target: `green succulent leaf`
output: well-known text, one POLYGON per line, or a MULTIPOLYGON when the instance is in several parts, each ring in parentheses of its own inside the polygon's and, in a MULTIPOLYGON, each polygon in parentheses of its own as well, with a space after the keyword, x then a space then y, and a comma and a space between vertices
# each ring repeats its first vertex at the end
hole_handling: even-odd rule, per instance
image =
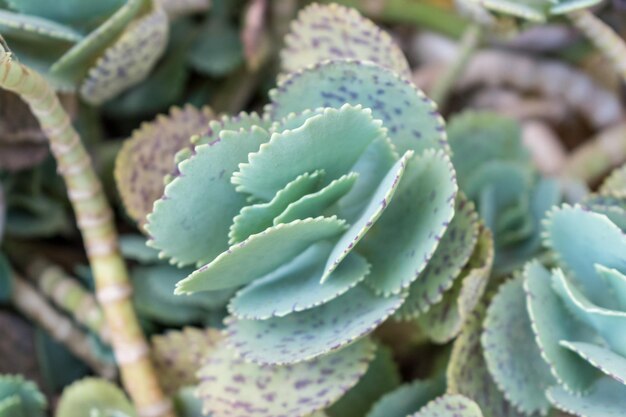
POLYGON ((545 224, 546 235, 545 242, 548 247, 555 251, 558 258, 565 270, 571 273, 574 280, 591 302, 598 305, 610 308, 616 306, 616 301, 611 297, 606 285, 596 272, 595 265, 600 264, 608 268, 612 268, 622 271, 626 271, 626 237, 620 228, 610 221, 606 216, 585 210, 579 206, 563 206, 550 212, 545 224))
POLYGON ((493 240, 490 231, 481 224, 477 242, 472 256, 450 290, 445 292, 441 301, 431 307, 428 311, 417 318, 420 328, 434 343, 447 343, 460 333, 465 322, 481 300, 488 283, 494 258, 493 240))
POLYGON ((440 397, 430 402, 417 413, 416 413, 409 417, 483 417, 480 407, 473 400, 461 395, 449 394, 440 397))
POLYGON ((324 170, 317 170, 313 172, 301 174, 276 193, 276 195, 268 203, 261 203, 245 206, 237 216, 233 220, 229 233, 229 244, 233 244, 241 242, 245 240, 252 235, 259 233, 275 224, 274 220, 290 206, 294 202, 316 190, 321 180, 324 176, 324 170))
POLYGON ((51 39, 59 41, 64 41, 66 46, 80 41, 84 38, 80 33, 71 27, 62 24, 52 20, 28 14, 15 13, 5 10, 0 10, 0 28, 4 36, 9 36, 36 41, 41 40, 51 39))
POLYGON ((421 151, 431 148, 448 150, 443 120, 437 112, 435 104, 409 81, 400 77, 390 70, 371 63, 348 60, 324 62, 310 68, 292 73, 279 83, 277 88, 270 92, 271 103, 266 108, 266 112, 273 120, 279 120, 291 114, 321 107, 340 107, 347 103, 371 109, 373 118, 382 120, 390 138, 399 153, 403 153, 409 150, 421 151))
POLYGON ((13 293, 13 272, 10 264, 7 258, 4 253, 0 252, 0 303, 5 304, 9 303, 12 297, 13 293))
POLYGON ((47 403, 46 399, 34 383, 26 380, 22 376, 16 375, 0 375, 0 414, 4 417, 44 417, 47 403))
POLYGON ((274 219, 273 224, 275 225, 283 223, 288 223, 297 219, 315 217, 326 214, 334 205, 352 189, 359 175, 352 172, 336 179, 320 190, 314 193, 306 195, 296 201, 292 202, 281 214, 274 219))
POLYGON ((110 16, 99 26, 61 56, 52 66, 50 70, 52 76, 67 80, 75 84, 86 75, 89 66, 108 46, 140 12, 142 8, 146 6, 146 0, 128 0, 110 16))
POLYGON ((204 413, 210 413, 214 417, 270 417, 280 415, 303 417, 325 408, 337 400, 347 391, 352 388, 365 373, 369 364, 374 358, 375 345, 367 339, 363 339, 345 348, 315 360, 290 366, 274 367, 256 365, 235 357, 231 351, 222 347, 217 349, 206 361, 198 376, 202 381, 197 392, 204 403, 204 413))
POLYGON ((189 139, 192 135, 200 133, 207 128, 209 120, 214 117, 212 111, 208 108, 198 109, 190 105, 181 108, 173 107, 167 116, 159 116, 154 121, 142 124, 140 128, 134 131, 131 138, 124 143, 116 159, 115 176, 117 187, 128 214, 141 224, 145 223, 147 214, 151 212, 155 201, 163 195, 164 187, 163 181, 165 176, 175 171, 174 155, 181 149, 188 148, 190 144, 189 139))
POLYGON ((370 364, 367 371, 357 384, 344 395, 335 403, 326 410, 327 417, 363 417, 381 397, 397 388, 400 384, 401 378, 391 351, 388 347, 379 344, 377 348, 375 359, 370 364))
POLYGON ((480 407, 485 417, 521 417, 525 415, 519 412, 507 401, 493 380, 487 368, 481 343, 482 325, 486 310, 482 302, 470 316, 461 333, 455 341, 447 370, 448 394, 461 394, 475 401, 480 407))
POLYGON ((358 246, 357 250, 364 255, 372 265, 372 270, 365 282, 378 293, 387 295, 399 293, 417 279, 433 255, 454 214, 454 207, 457 190, 454 170, 447 155, 442 151, 426 150, 420 155, 416 155, 408 160, 404 174, 397 187, 395 197, 381 216, 358 246))
POLYGON ((286 47, 282 50, 281 55, 282 68, 285 73, 293 72, 329 59, 338 60, 349 58, 364 61, 370 61, 387 68, 410 80, 411 75, 409 65, 401 50, 389 35, 376 26, 373 22, 361 16, 356 10, 335 4, 323 5, 315 3, 300 11, 297 19, 291 24, 291 31, 285 38, 286 47))
POLYGON ((619 305, 622 306, 622 309, 626 310, 626 275, 623 274, 615 269, 607 268, 605 266, 596 264, 595 267, 598 274, 604 281, 612 291, 615 296, 619 305))
POLYGON ((137 416, 132 405, 124 393, 117 386, 106 380, 97 378, 85 378, 65 388, 57 407, 55 417, 84 417, 86 412, 95 412, 105 416, 115 416, 115 413, 121 413, 130 417, 135 417, 137 416))
POLYGON ((232 299, 229 305, 229 312, 240 319, 265 320, 272 317, 282 317, 294 312, 306 310, 326 303, 348 291, 362 281, 369 271, 369 265, 364 258, 355 253, 350 254, 341 264, 324 284, 320 286, 320 279, 323 274, 326 260, 333 246, 331 242, 321 242, 311 246, 289 262, 247 286, 232 299))
POLYGON ((283 317, 276 317, 265 320, 238 320, 231 318, 227 323, 227 341, 242 358, 256 363, 277 365, 297 363, 310 360, 337 350, 370 333, 397 309, 404 300, 404 295, 385 297, 378 296, 362 284, 356 286, 344 294, 320 306, 299 312, 295 312, 283 317))
POLYGON ((197 270, 177 284, 176 293, 180 294, 201 291, 229 288, 247 284, 273 271, 293 258, 315 242, 336 236, 346 229, 345 222, 334 217, 319 217, 314 219, 298 220, 290 223, 277 225, 267 229, 260 233, 252 236, 217 256, 213 261, 197 270))
POLYGON ((626 355, 626 332, 616 331, 616 329, 621 329, 626 328, 626 311, 620 311, 612 310, 600 307, 592 303, 564 274, 562 270, 558 269, 553 272, 552 279, 552 285, 554 290, 561 298, 571 314, 572 314, 581 322, 586 324, 600 335, 610 348, 623 355, 626 355))
POLYGON ((419 410, 431 401, 445 392, 445 380, 440 378, 429 380, 417 380, 410 383, 404 384, 381 398, 372 408, 365 417, 405 417, 419 410))
POLYGON ((89 70, 80 87, 80 93, 83 99, 92 105, 98 105, 116 96, 128 88, 135 85, 144 79, 152 69, 164 51, 168 41, 169 27, 167 16, 161 8, 156 8, 151 12, 130 23, 121 35, 112 45, 108 47, 89 70))
POLYGON ((547 395, 551 403, 556 407, 570 414, 580 417, 619 417, 623 416, 626 405, 626 386, 608 377, 604 377, 595 382, 588 392, 583 395, 572 393, 559 385, 551 388, 547 391, 547 395))
POLYGON ((402 183, 402 178, 409 162, 413 155, 413 151, 407 151, 394 165, 385 176, 372 195, 367 205, 356 220, 354 220, 348 229, 339 239, 332 251, 326 264, 325 272, 321 280, 323 284, 336 268, 340 265, 342 261, 358 244, 368 232, 376 223, 387 208, 392 204, 392 200, 398 188, 402 183))
POLYGON ((411 284, 406 302, 396 314, 396 317, 408 320, 413 319, 428 311, 434 305, 440 302, 453 285, 456 279, 460 279, 460 273, 471 257, 478 239, 478 217, 473 204, 461 193, 457 193, 454 216, 449 226, 445 231, 435 252, 425 268, 416 281, 411 284))
POLYGON ((507 399, 521 411, 527 414, 536 413, 546 414, 550 406, 545 396, 545 390, 556 383, 541 355, 539 348, 535 342, 534 335, 526 307, 526 296, 523 286, 524 277, 520 275, 502 285, 490 304, 484 324, 484 332, 482 336, 482 345, 484 349, 486 364, 494 380, 507 399))
POLYGON ((553 374, 561 384, 573 391, 580 392, 587 389, 598 373, 594 368, 586 363, 578 356, 560 345, 560 341, 586 341, 592 339, 594 333, 582 323, 574 319, 560 298, 553 290, 551 284, 552 280, 549 271, 535 260, 526 266, 524 270, 525 281, 524 285, 527 296, 527 306, 536 340, 545 361, 549 364, 553 374))
POLYGON ((626 199, 623 197, 616 197, 600 195, 591 195, 585 199, 582 203, 583 206, 596 213, 605 215, 606 217, 623 231, 626 231, 626 199))
POLYGON ((196 146, 207 144, 212 144, 219 140, 219 136, 221 132, 227 130, 232 131, 249 130, 254 126, 262 128, 269 131, 272 123, 269 119, 261 117, 257 113, 253 112, 251 113, 241 112, 235 115, 224 115, 217 119, 209 121, 208 129, 200 135, 194 136, 191 139, 192 144, 196 146))
POLYGON ((304 172, 312 172, 316 170, 322 170, 326 173, 324 185, 347 173, 368 146, 375 140, 384 136, 384 131, 381 127, 381 122, 373 119, 371 111, 360 106, 343 105, 340 109, 327 108, 321 114, 310 117, 301 127, 295 129, 273 134, 269 142, 260 148, 258 152, 249 156, 248 162, 241 165, 239 171, 233 175, 232 182, 237 186, 237 190, 248 193, 261 199, 268 201, 291 180, 304 172), (293 163, 293 155, 298 155, 299 159, 297 164, 293 163))
POLYGON ((159 381, 164 390, 170 395, 187 386, 195 385, 199 382, 196 375, 197 371, 202 365, 205 357, 212 354, 222 339, 221 333, 215 329, 202 329, 186 327, 182 330, 169 330, 166 334, 153 336, 151 354, 159 377, 159 381))
POLYGON ((124 234, 119 236, 119 241, 120 251, 124 258, 136 261, 145 264, 155 263, 159 261, 158 256, 158 251, 146 245, 146 239, 144 236, 136 234, 124 234))
POLYGON ((606 348, 596 345, 583 342, 572 342, 562 341, 560 345, 578 354, 582 358, 607 375, 619 382, 624 383, 626 380, 626 358, 606 348))
POLYGON ((65 23, 82 24, 89 23, 108 15, 124 4, 125 0, 106 0, 94 2, 86 2, 82 0, 63 0, 52 3, 45 0, 7 0, 9 7, 20 12, 22 14, 31 14, 55 21, 65 23))
POLYGON ((615 197, 622 198, 626 197, 626 165, 612 171, 612 173, 606 178, 602 184, 599 189, 599 193, 604 196, 610 196, 615 197))
POLYGON ((180 265, 201 264, 208 262, 228 249, 228 231, 233 218, 247 202, 244 195, 236 192, 230 181, 231 174, 237 169, 239 164, 247 160, 248 154, 258 149, 260 145, 268 140, 268 132, 260 128, 254 126, 251 130, 233 131, 222 131, 219 136, 219 140, 211 144, 197 146, 192 157, 180 163, 178 167, 181 174, 166 186, 164 196, 154 204, 153 212, 149 215, 146 229, 152 237, 151 245, 180 265))
POLYGON ((203 74, 213 76, 221 76, 226 74, 234 69, 243 62, 243 49, 239 34, 236 28, 230 25, 223 19, 209 19, 201 28, 195 40, 190 49, 188 57, 188 62, 194 69, 203 74))

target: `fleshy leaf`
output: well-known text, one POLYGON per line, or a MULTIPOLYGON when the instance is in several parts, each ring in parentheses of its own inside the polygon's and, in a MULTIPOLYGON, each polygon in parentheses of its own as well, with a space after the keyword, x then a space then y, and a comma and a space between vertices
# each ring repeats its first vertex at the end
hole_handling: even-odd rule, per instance
POLYGON ((437 113, 435 104, 409 81, 400 77, 391 71, 371 63, 347 60, 325 62, 304 70, 292 73, 278 84, 278 87, 270 92, 271 103, 267 106, 266 111, 272 119, 278 120, 293 112, 298 113, 308 109, 314 109, 320 107, 339 107, 347 103, 372 109, 373 117, 381 119, 388 130, 388 134, 400 154, 412 149, 418 152, 430 148, 439 148, 448 151, 443 118, 437 113))
POLYGON ((169 25, 166 13, 161 8, 155 8, 152 12, 131 23, 114 43, 108 47, 89 70, 80 88, 81 97, 90 104, 98 105, 114 97, 123 91, 143 80, 152 69, 164 51, 167 44, 169 25))
POLYGON ((477 403, 470 399, 464 396, 455 394, 449 394, 441 397, 430 402, 417 413, 416 413, 409 417, 483 417, 481 410, 477 403))
POLYGON ((132 417, 137 416, 132 405, 124 393, 115 385, 108 381, 98 378, 86 378, 72 384, 64 389, 54 417, 84 417, 86 412, 96 411, 106 416, 116 412, 120 412, 132 417))
POLYGON ((537 22, 545 22, 547 13, 548 13, 549 1, 539 0, 522 1, 514 0, 480 0, 482 5, 499 13, 511 15, 521 18, 537 22))
POLYGON ((292 313, 287 316, 265 320, 240 320, 230 319, 227 324, 227 342, 246 360, 261 364, 271 364, 275 365, 290 364, 306 361, 337 350, 370 333, 397 309, 403 301, 403 296, 380 297, 361 284, 329 302, 317 307, 300 312, 292 313))
POLYGON ((527 294, 527 306, 536 340, 545 361, 550 365, 553 374, 561 384, 565 385, 571 390, 579 392, 586 390, 597 374, 596 370, 587 364, 575 354, 560 346, 560 341, 566 340, 585 341, 590 339, 590 329, 573 317, 562 302, 558 295, 552 289, 550 273, 537 261, 533 261, 524 268, 525 290, 527 294))
POLYGON ((309 362, 281 367, 259 366, 234 357, 232 351, 222 347, 207 359, 199 374, 200 384, 198 394, 204 402, 204 413, 210 413, 214 417, 274 417, 282 415, 293 417, 304 417, 333 403, 354 386, 367 369, 369 362, 373 359, 375 346, 370 340, 364 339, 338 351, 309 362))
POLYGON ((455 200, 457 189, 454 170, 447 155, 441 151, 426 150, 420 155, 413 156, 407 163, 404 174, 399 184, 394 198, 380 218, 358 246, 357 250, 365 256, 372 265, 372 270, 366 279, 366 283, 379 293, 388 294, 397 294, 417 279, 434 253, 441 238, 453 217, 455 200))
POLYGON ((626 329, 626 311, 619 311, 606 309, 598 306, 589 301, 585 295, 563 274, 562 270, 554 270, 552 277, 552 284, 555 291, 561 298, 570 312, 581 321, 597 331, 611 348, 622 355, 626 355, 626 332, 616 330, 619 329, 626 329))
POLYGON ((519 276, 501 285, 497 294, 490 304, 484 324, 484 332, 482 338, 482 345, 484 349, 487 366, 494 380, 507 399, 519 409, 527 414, 538 412, 545 414, 550 406, 545 396, 545 390, 556 383, 548 367, 542 358, 540 350, 535 342, 534 335, 526 307, 526 297, 523 286, 523 276, 519 276))
POLYGON ((6 10, 0 10, 0 27, 4 36, 9 35, 18 37, 41 38, 50 38, 70 43, 79 42, 83 37, 79 32, 72 28, 51 20, 36 16, 27 14, 14 13, 6 10))
POLYGON ((169 115, 157 117, 154 121, 142 124, 140 128, 134 131, 131 138, 125 142, 116 159, 115 176, 118 189, 128 214, 141 224, 145 222, 146 215, 152 211, 153 203, 162 196, 164 189, 163 181, 165 176, 172 173, 175 169, 174 156, 180 149, 188 147, 190 136, 201 132, 207 128, 209 120, 214 117, 212 112, 209 108, 197 109, 189 104, 181 109, 175 107, 171 109, 169 115))
POLYGON ((88 67, 124 29, 141 10, 146 3, 146 0, 128 0, 97 28, 89 33, 83 40, 76 44, 59 58, 50 69, 52 75, 75 83, 86 75, 88 67))
POLYGON ((159 381, 161 385, 168 394, 172 395, 185 386, 194 385, 198 382, 196 375, 197 371, 202 365, 206 356, 212 353, 222 339, 221 334, 218 330, 209 328, 205 329, 186 327, 181 331, 171 330, 162 335, 152 336, 152 357, 159 376, 159 381))
POLYGON ((598 380, 587 393, 582 396, 568 391, 560 386, 551 387, 547 392, 548 399, 556 407, 570 414, 581 417, 622 417, 626 408, 626 386, 607 377, 598 380))
POLYGON ((372 195, 368 204, 358 218, 353 221, 349 228, 338 241, 332 251, 327 261, 324 275, 321 280, 322 284, 338 266, 341 262, 355 247, 373 226, 390 204, 396 191, 402 182, 401 180, 405 171, 408 162, 413 156, 413 151, 407 151, 394 165, 385 176, 372 195))
POLYGON ((250 236, 259 233, 273 225, 273 220, 279 215, 293 202, 310 193, 316 189, 324 174, 320 169, 311 173, 305 173, 298 176, 292 181, 287 184, 284 188, 278 191, 272 200, 267 203, 262 203, 246 206, 241 211, 233 220, 229 233, 229 244, 240 243, 250 236))
MULTIPOLYGON (((26 380, 21 375, 0 375, 0 405, 7 414, 2 415, 12 417, 11 412, 17 412, 22 413, 24 417, 43 417, 46 415, 45 411, 47 400, 34 383, 26 380)), ((15 417, 22 417, 19 413, 15 417)))
POLYGON ((250 155, 247 163, 242 164, 239 171, 233 175, 232 182, 237 186, 237 190, 249 193, 264 200, 269 200, 292 179, 303 172, 311 172, 317 170, 324 170, 326 175, 324 185, 347 173, 370 143, 386 134, 381 127, 381 122, 373 119, 370 110, 357 106, 344 105, 339 109, 327 108, 322 114, 311 116, 300 128, 273 134, 269 142, 261 147, 258 152, 250 155), (294 164, 293 155, 298 155, 298 163, 294 164))
POLYGON ((415 318, 429 310, 434 305, 440 302, 447 291, 449 291, 456 279, 460 279, 459 275, 473 253, 478 237, 478 217, 473 204, 461 193, 457 193, 454 216, 449 226, 446 230, 434 254, 421 274, 410 286, 407 300, 396 314, 396 317, 408 320, 415 318))
POLYGON ((124 234, 119 236, 119 243, 120 251, 124 258, 136 261, 144 264, 148 264, 158 262, 158 252, 152 248, 148 247, 146 244, 146 240, 142 235, 134 234, 124 234))
POLYGON ((82 0, 65 0, 57 2, 53 4, 45 0, 8 0, 7 2, 11 8, 18 11, 23 14, 32 14, 56 21, 67 23, 84 23, 107 15, 113 12, 124 3, 124 0, 104 0, 96 2, 86 2, 82 0))
POLYGON ((570 342, 562 341, 560 345, 576 353, 582 358, 604 373, 622 384, 626 384, 626 358, 608 349, 597 345, 581 342, 570 342))
POLYGON ((310 247, 297 256, 291 261, 252 283, 238 293, 230 302, 229 311, 239 319, 246 319, 263 320, 273 317, 282 317, 294 312, 306 310, 323 304, 343 294, 362 281, 369 271, 369 265, 365 259, 356 253, 351 254, 335 271, 327 282, 321 285, 320 278, 323 274, 325 262, 333 246, 330 242, 321 242, 310 247))
POLYGON ((615 269, 606 268, 602 265, 595 265, 598 275, 607 283, 609 288, 611 288, 612 292, 614 293, 618 303, 623 311, 626 311, 626 276, 615 269))
POLYGON ((386 67, 409 79, 411 75, 408 63, 401 50, 395 43, 391 37, 369 20, 361 16, 356 10, 335 4, 325 5, 313 4, 300 11, 297 19, 291 24, 291 32, 285 38, 286 47, 282 50, 281 55, 282 68, 286 74, 330 59, 342 59, 351 58, 363 61, 371 61, 381 66, 386 67))
POLYGON ((317 192, 307 195, 292 203, 278 216, 274 220, 274 225, 282 223, 287 223, 295 220, 325 215, 327 210, 331 207, 341 198, 350 191, 358 178, 358 174, 354 173, 348 173, 334 180, 329 184, 317 192))
POLYGON ((188 63, 199 72, 205 75, 214 76, 221 76, 236 68, 243 60, 243 48, 237 28, 229 24, 228 19, 222 18, 207 19, 200 29, 199 33, 189 51, 188 63))
POLYGON ((626 271, 626 235, 604 215, 587 211, 578 206, 563 206, 552 211, 545 222, 546 238, 546 244, 555 251, 565 270, 572 273, 575 281, 594 304, 605 306, 612 306, 611 300, 605 284, 598 276, 595 269, 595 264, 599 264, 622 271, 626 271))
POLYGON ((164 197, 155 202, 153 211, 148 217, 146 228, 152 238, 150 245, 162 251, 162 255, 181 265, 198 264, 209 262, 221 253, 228 249, 228 231, 233 218, 247 202, 245 196, 236 192, 230 181, 230 176, 237 168, 239 164, 247 159, 249 153, 258 149, 260 145, 268 139, 268 134, 264 129, 254 127, 248 131, 221 131, 219 140, 213 143, 196 147, 194 156, 180 163, 178 167, 181 175, 166 186, 164 197))
POLYGON ((464 323, 480 301, 486 289, 494 259, 493 239, 490 230, 481 225, 478 240, 473 254, 461 275, 455 282, 452 288, 444 294, 442 301, 431 307, 428 312, 419 316, 417 320, 422 331, 435 343, 445 343, 457 336, 460 332, 464 323))
POLYGON ((400 383, 400 375, 390 349, 383 345, 378 345, 376 355, 374 359, 370 364, 366 373, 353 388, 344 395, 334 404, 325 411, 329 417, 363 417, 377 400, 389 392, 395 389, 400 383))
POLYGON ((480 407, 485 417, 521 417, 525 415, 516 410, 504 397, 492 379, 486 365, 480 339, 482 332, 482 324, 485 313, 485 305, 481 304, 474 310, 454 344, 447 370, 448 393, 463 395, 475 401, 480 407))
POLYGON ((235 115, 222 115, 219 119, 210 121, 207 130, 201 135, 192 137, 191 140, 192 144, 196 146, 206 144, 212 144, 219 139, 220 132, 226 130, 238 131, 242 129, 247 130, 251 129, 254 126, 258 126, 268 131, 272 123, 268 120, 261 117, 255 112, 249 113, 241 112, 235 115))
POLYGON ((432 400, 445 393, 445 381, 442 379, 434 380, 417 380, 403 385, 381 398, 372 408, 367 415, 367 417, 405 417, 419 410, 432 400))
POLYGON ((345 222, 334 217, 320 217, 313 219, 298 220, 290 223, 273 226, 258 234, 252 236, 217 256, 213 261, 197 270, 186 278, 178 283, 176 290, 176 294, 189 293, 200 291, 222 289, 247 284, 271 272, 293 258, 315 242, 334 237, 346 229, 345 222))

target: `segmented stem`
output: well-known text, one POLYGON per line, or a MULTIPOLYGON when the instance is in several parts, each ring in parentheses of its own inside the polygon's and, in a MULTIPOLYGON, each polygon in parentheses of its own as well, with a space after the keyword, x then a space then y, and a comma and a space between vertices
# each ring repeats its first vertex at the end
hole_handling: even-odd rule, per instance
POLYGON ((588 39, 612 62, 619 75, 626 81, 626 43, 610 27, 588 10, 580 10, 569 14, 569 18, 578 29, 585 34, 588 39))
POLYGON ((61 106, 54 91, 41 75, 12 59, 11 54, 0 49, 0 87, 18 94, 27 102, 49 140, 52 152, 56 158, 58 170, 64 179, 88 255, 96 286, 96 295, 103 309, 111 334, 111 342, 116 359, 121 371, 122 381, 142 417, 174 417, 171 401, 164 396, 149 355, 149 347, 143 334, 129 298, 132 291, 126 267, 118 249, 118 241, 111 209, 102 190, 102 186, 92 166, 90 158, 68 116, 61 106))
POLYGON ((109 343, 110 339, 110 333, 106 324, 104 314, 93 295, 80 284, 76 279, 69 276, 60 267, 42 259, 37 259, 30 263, 28 269, 28 274, 37 284, 41 292, 60 308, 71 315, 75 321, 97 334, 103 342, 109 343))
POLYGON ((14 274, 12 292, 12 302, 16 309, 41 327, 55 339, 64 345, 73 353, 87 364, 97 373, 105 378, 112 379, 116 377, 117 371, 114 365, 103 360, 93 353, 93 348, 86 334, 73 324, 71 320, 54 309, 38 291, 22 278, 14 274))

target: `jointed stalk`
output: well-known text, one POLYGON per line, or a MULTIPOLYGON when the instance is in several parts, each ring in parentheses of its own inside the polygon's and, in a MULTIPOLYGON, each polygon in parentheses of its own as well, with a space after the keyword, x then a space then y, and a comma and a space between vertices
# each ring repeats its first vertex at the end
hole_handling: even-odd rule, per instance
POLYGON ((449 95, 453 88, 455 83, 461 76, 470 58, 480 43, 482 30, 479 24, 473 24, 466 29, 460 41, 457 55, 453 61, 438 78, 429 95, 433 101, 438 104, 440 108, 444 107, 449 95))
POLYGON ((12 302, 16 309, 45 330, 56 340, 65 345, 68 349, 92 368, 97 373, 106 378, 113 379, 117 373, 114 365, 106 362, 96 356, 86 334, 73 324, 71 320, 54 309, 38 291, 22 278, 15 275, 12 282, 12 302))
POLYGON ((31 262, 28 268, 28 274, 37 284, 41 292, 63 310, 71 315, 76 321, 84 326, 98 335, 103 342, 108 343, 110 339, 110 333, 106 324, 104 314, 96 300, 91 293, 81 286, 77 280, 67 275, 61 268, 46 261, 40 258, 31 262))
POLYGON ((0 87, 18 94, 27 102, 49 140, 59 171, 64 178, 69 195, 85 245, 95 280, 97 297, 103 309, 111 334, 112 347, 121 372, 122 381, 142 417, 174 416, 171 403, 164 395, 159 385, 155 371, 150 359, 149 348, 141 329, 129 298, 132 291, 126 267, 118 249, 118 241, 111 209, 102 190, 102 186, 92 167, 91 160, 69 118, 61 106, 54 91, 41 75, 12 59, 11 54, 2 48, 0 52, 0 87))
POLYGON ((626 80, 626 44, 623 39, 601 20, 590 11, 586 10, 580 10, 569 14, 569 18, 578 29, 585 34, 588 39, 612 62, 616 70, 625 82, 626 80))

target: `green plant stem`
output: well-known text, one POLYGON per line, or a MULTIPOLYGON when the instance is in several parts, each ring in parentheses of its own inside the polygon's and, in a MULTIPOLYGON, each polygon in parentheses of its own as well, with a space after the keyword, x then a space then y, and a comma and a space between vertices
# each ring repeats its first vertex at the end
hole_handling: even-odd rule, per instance
POLYGON ((588 10, 582 10, 573 12, 568 15, 573 24, 610 60, 618 73, 626 82, 626 44, 622 38, 616 33, 605 23, 588 10))
POLYGON ((461 37, 469 23, 471 22, 455 13, 453 9, 447 10, 424 1, 408 0, 382 0, 374 1, 352 0, 322 0, 323 3, 337 3, 357 9, 367 15, 387 22, 412 24, 444 34, 450 37, 457 38, 461 37), (368 8, 368 3, 372 5, 368 8))
POLYGON ((477 24, 473 24, 466 29, 460 41, 457 55, 454 59, 437 80, 430 94, 431 99, 437 103, 440 108, 444 108, 448 98, 457 80, 459 79, 467 65, 473 53, 478 47, 481 41, 482 35, 482 30, 481 26, 477 24))
POLYGON ((97 334, 104 343, 110 343, 110 333, 106 324, 104 314, 93 295, 79 284, 77 280, 67 275, 62 268, 43 259, 39 258, 29 263, 27 273, 37 284, 40 291, 62 310, 68 313, 80 324, 97 334))
POLYGON ((64 178, 70 200, 74 209, 78 226, 81 232, 94 277, 97 297, 103 309, 111 334, 112 347, 121 372, 121 378, 141 417, 174 417, 171 401, 164 396, 150 358, 149 348, 130 300, 132 290, 126 267, 118 249, 118 240, 111 209, 102 190, 102 186, 92 166, 90 158, 68 115, 61 106, 55 92, 40 74, 13 60, 9 52, 0 47, 0 87, 18 94, 28 104, 49 140, 59 171, 64 178))
POLYGON ((92 346, 86 334, 74 325, 71 320, 54 309, 39 292, 24 279, 14 274, 12 284, 12 295, 11 300, 13 305, 18 311, 38 325, 47 332, 56 340, 66 346, 69 350, 93 369, 98 374, 109 379, 115 378, 117 373, 115 366, 101 359, 93 353, 92 346))

